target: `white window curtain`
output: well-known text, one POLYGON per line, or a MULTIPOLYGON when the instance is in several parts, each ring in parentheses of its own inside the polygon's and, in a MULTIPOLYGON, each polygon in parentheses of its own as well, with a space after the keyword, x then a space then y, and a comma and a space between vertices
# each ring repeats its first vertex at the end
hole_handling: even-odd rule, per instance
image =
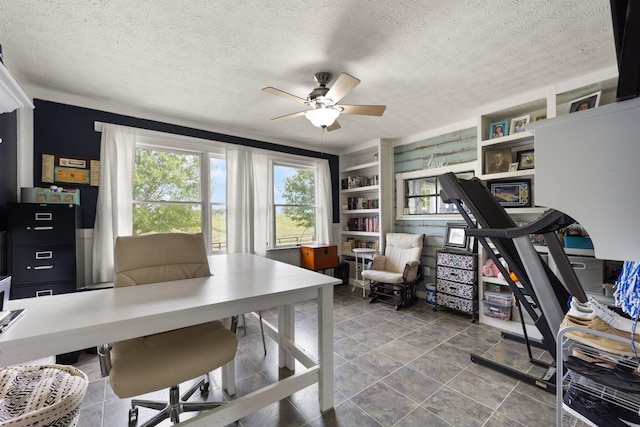
POLYGON ((113 281, 114 256, 113 252, 116 237, 132 235, 132 202, 133 174, 136 132, 133 128, 109 124, 103 124, 102 131, 100 157, 100 174, 99 187, 94 228, 93 249, 93 283, 99 283, 113 281))
POLYGON ((273 210, 269 200, 269 196, 272 186, 272 175, 270 171, 270 165, 269 156, 264 153, 253 151, 251 157, 251 161, 253 172, 253 210, 254 216, 253 220, 254 228, 254 253, 262 256, 266 256, 270 238, 269 233, 270 225, 273 220, 273 210))
POLYGON ((328 160, 324 159, 317 160, 316 185, 316 229, 317 243, 330 243, 332 223, 333 222, 332 211, 332 194, 330 169, 328 160))
POLYGON ((244 147, 229 147, 227 151, 227 210, 227 249, 229 253, 246 252, 266 256, 269 242, 269 226, 272 216, 268 198, 271 182, 269 170, 269 155, 244 147))
POLYGON ((252 169, 250 159, 251 155, 246 147, 236 146, 226 149, 227 175, 227 253, 253 253, 253 205, 252 200, 253 194, 252 190, 253 184, 252 169))

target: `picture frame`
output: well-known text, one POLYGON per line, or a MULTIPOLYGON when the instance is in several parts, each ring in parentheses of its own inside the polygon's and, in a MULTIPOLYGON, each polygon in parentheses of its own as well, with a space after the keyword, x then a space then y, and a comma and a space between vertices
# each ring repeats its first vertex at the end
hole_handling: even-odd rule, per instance
POLYGON ((532 203, 531 202, 531 179, 521 179, 523 180, 501 181, 488 181, 488 187, 491 193, 498 201, 502 207, 531 207, 532 203))
POLYGON ((505 136, 509 134, 508 122, 506 119, 501 121, 495 122, 490 124, 489 135, 489 139, 499 138, 500 137, 505 136))
POLYGON ((484 174, 491 174, 504 172, 508 172, 512 159, 511 150, 508 148, 501 148, 503 149, 486 150, 484 156, 485 154, 484 165, 484 174))
POLYGON ((519 163, 517 162, 512 162, 514 163, 510 163, 509 170, 509 172, 513 172, 518 170, 519 166, 519 163))
POLYGON ((542 114, 534 116, 533 121, 534 122, 541 120, 543 120, 547 118, 547 114, 542 114))
POLYGON ((466 229, 468 228, 467 224, 463 223, 447 223, 446 228, 445 237, 445 241, 444 246, 468 250, 469 246, 469 237, 466 233, 466 229))
POLYGON ((509 134, 512 135, 516 133, 522 132, 526 130, 523 128, 524 124, 525 124, 529 123, 530 119, 530 115, 529 114, 511 119, 510 128, 509 134))
POLYGON ((535 154, 533 149, 527 150, 520 151, 516 153, 517 159, 518 169, 521 170, 531 169, 535 168, 535 154))
POLYGON ((570 101, 569 113, 573 113, 575 112, 598 107, 601 94, 601 90, 574 100, 570 101))

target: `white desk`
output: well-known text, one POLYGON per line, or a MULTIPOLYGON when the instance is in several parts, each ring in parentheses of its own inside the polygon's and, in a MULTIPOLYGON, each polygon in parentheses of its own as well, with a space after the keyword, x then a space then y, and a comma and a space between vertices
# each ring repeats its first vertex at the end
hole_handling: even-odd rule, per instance
POLYGON ((102 344, 175 329, 257 310, 278 307, 278 321, 276 339, 280 346, 279 365, 294 370, 294 359, 299 360, 306 369, 256 392, 238 398, 228 404, 182 423, 191 426, 226 425, 315 383, 319 383, 320 408, 323 412, 333 406, 333 285, 341 283, 338 279, 298 267, 250 254, 229 254, 209 257, 213 277, 200 278, 130 287, 107 289, 10 301, 9 309, 26 308, 25 314, 0 335, 0 365, 8 365, 87 348, 102 344), (319 360, 315 361, 295 345, 294 303, 316 298, 318 302, 318 344, 319 360))

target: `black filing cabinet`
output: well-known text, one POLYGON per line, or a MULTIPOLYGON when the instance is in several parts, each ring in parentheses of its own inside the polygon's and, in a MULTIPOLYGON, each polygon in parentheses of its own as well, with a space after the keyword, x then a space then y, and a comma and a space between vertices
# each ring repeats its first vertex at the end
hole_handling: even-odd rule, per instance
POLYGON ((8 208, 8 263, 9 273, 12 277, 11 298, 15 299, 72 292, 76 291, 76 232, 78 224, 78 209, 76 205, 66 204, 9 203, 8 208))
POLYGON ((436 302, 438 307, 446 307, 470 315, 472 321, 476 321, 478 314, 478 296, 477 273, 477 254, 468 251, 448 250, 436 250, 437 273, 436 274, 437 281, 436 286, 436 302))

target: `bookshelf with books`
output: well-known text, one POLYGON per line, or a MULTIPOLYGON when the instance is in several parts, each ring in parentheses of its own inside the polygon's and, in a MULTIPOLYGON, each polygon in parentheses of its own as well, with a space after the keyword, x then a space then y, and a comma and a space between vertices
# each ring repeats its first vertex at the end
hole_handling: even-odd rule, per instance
POLYGON ((341 189, 340 198, 341 202, 340 213, 340 261, 351 264, 350 271, 355 271, 355 255, 352 249, 357 248, 373 248, 378 254, 384 245, 384 236, 391 231, 393 213, 392 199, 393 189, 393 147, 383 140, 377 139, 346 151, 340 155, 340 179, 341 189))

